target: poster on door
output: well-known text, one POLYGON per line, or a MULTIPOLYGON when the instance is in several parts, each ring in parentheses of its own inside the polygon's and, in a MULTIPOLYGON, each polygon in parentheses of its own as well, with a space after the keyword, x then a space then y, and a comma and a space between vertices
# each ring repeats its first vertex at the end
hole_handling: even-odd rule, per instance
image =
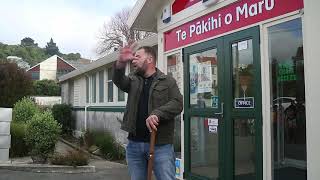
POLYGON ((206 61, 206 62, 199 63, 198 66, 199 73, 198 78, 198 93, 202 93, 211 92, 212 88, 212 74, 211 63, 210 61, 206 61))

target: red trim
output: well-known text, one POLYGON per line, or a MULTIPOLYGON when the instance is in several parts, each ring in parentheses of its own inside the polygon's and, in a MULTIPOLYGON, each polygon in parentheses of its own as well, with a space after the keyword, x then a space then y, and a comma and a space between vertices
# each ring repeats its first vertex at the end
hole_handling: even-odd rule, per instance
POLYGON ((201 1, 202 0, 175 0, 175 1, 172 5, 172 14, 175 14, 185 9, 186 9, 191 6, 201 1))
POLYGON ((74 70, 76 69, 61 59, 59 58, 57 58, 57 70, 74 70))
POLYGON ((28 72, 39 72, 40 70, 40 64, 28 70, 28 72))

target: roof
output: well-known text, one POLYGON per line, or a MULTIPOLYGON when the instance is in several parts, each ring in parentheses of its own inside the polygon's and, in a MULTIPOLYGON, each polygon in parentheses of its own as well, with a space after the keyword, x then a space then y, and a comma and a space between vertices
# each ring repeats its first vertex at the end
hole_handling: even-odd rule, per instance
POLYGON ((82 58, 81 58, 77 60, 65 60, 77 69, 81 68, 91 63, 92 61, 88 59, 82 58))
MULTIPOLYGON (((106 65, 117 60, 119 52, 117 51, 115 52, 114 52, 94 61, 86 66, 83 67, 73 71, 69 73, 64 75, 59 78, 59 82, 62 82, 76 77, 89 72, 98 68, 106 65)), ((157 45, 158 40, 158 36, 156 35, 150 37, 145 39, 138 42, 138 46, 153 46, 157 45)))
POLYGON ((137 1, 130 14, 129 18, 127 22, 130 28, 138 30, 146 31, 151 32, 157 32, 157 12, 159 11, 159 7, 163 7, 163 5, 169 0, 137 0, 137 1))
POLYGON ((27 71, 28 71, 39 65, 43 62, 51 58, 57 58, 58 59, 59 58, 60 59, 69 65, 76 69, 77 69, 77 68, 65 60, 59 56, 58 55, 54 55, 41 62, 33 66, 26 70, 27 71))

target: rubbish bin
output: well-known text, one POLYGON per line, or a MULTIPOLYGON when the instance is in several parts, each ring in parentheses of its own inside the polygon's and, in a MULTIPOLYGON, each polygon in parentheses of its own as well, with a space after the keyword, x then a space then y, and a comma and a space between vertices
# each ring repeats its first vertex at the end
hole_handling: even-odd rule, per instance
POLYGON ((12 109, 10 108, 0 108, 0 163, 8 163, 9 161, 9 150, 11 142, 10 127, 10 123, 12 119, 12 109))

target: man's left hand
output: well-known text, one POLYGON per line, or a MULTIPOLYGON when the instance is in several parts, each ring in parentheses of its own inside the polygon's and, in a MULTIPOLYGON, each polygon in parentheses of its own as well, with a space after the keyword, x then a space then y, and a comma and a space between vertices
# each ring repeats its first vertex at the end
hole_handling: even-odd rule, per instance
POLYGON ((146 120, 146 125, 150 132, 152 132, 152 130, 153 130, 157 131, 157 127, 159 124, 159 118, 155 115, 150 115, 146 120))

